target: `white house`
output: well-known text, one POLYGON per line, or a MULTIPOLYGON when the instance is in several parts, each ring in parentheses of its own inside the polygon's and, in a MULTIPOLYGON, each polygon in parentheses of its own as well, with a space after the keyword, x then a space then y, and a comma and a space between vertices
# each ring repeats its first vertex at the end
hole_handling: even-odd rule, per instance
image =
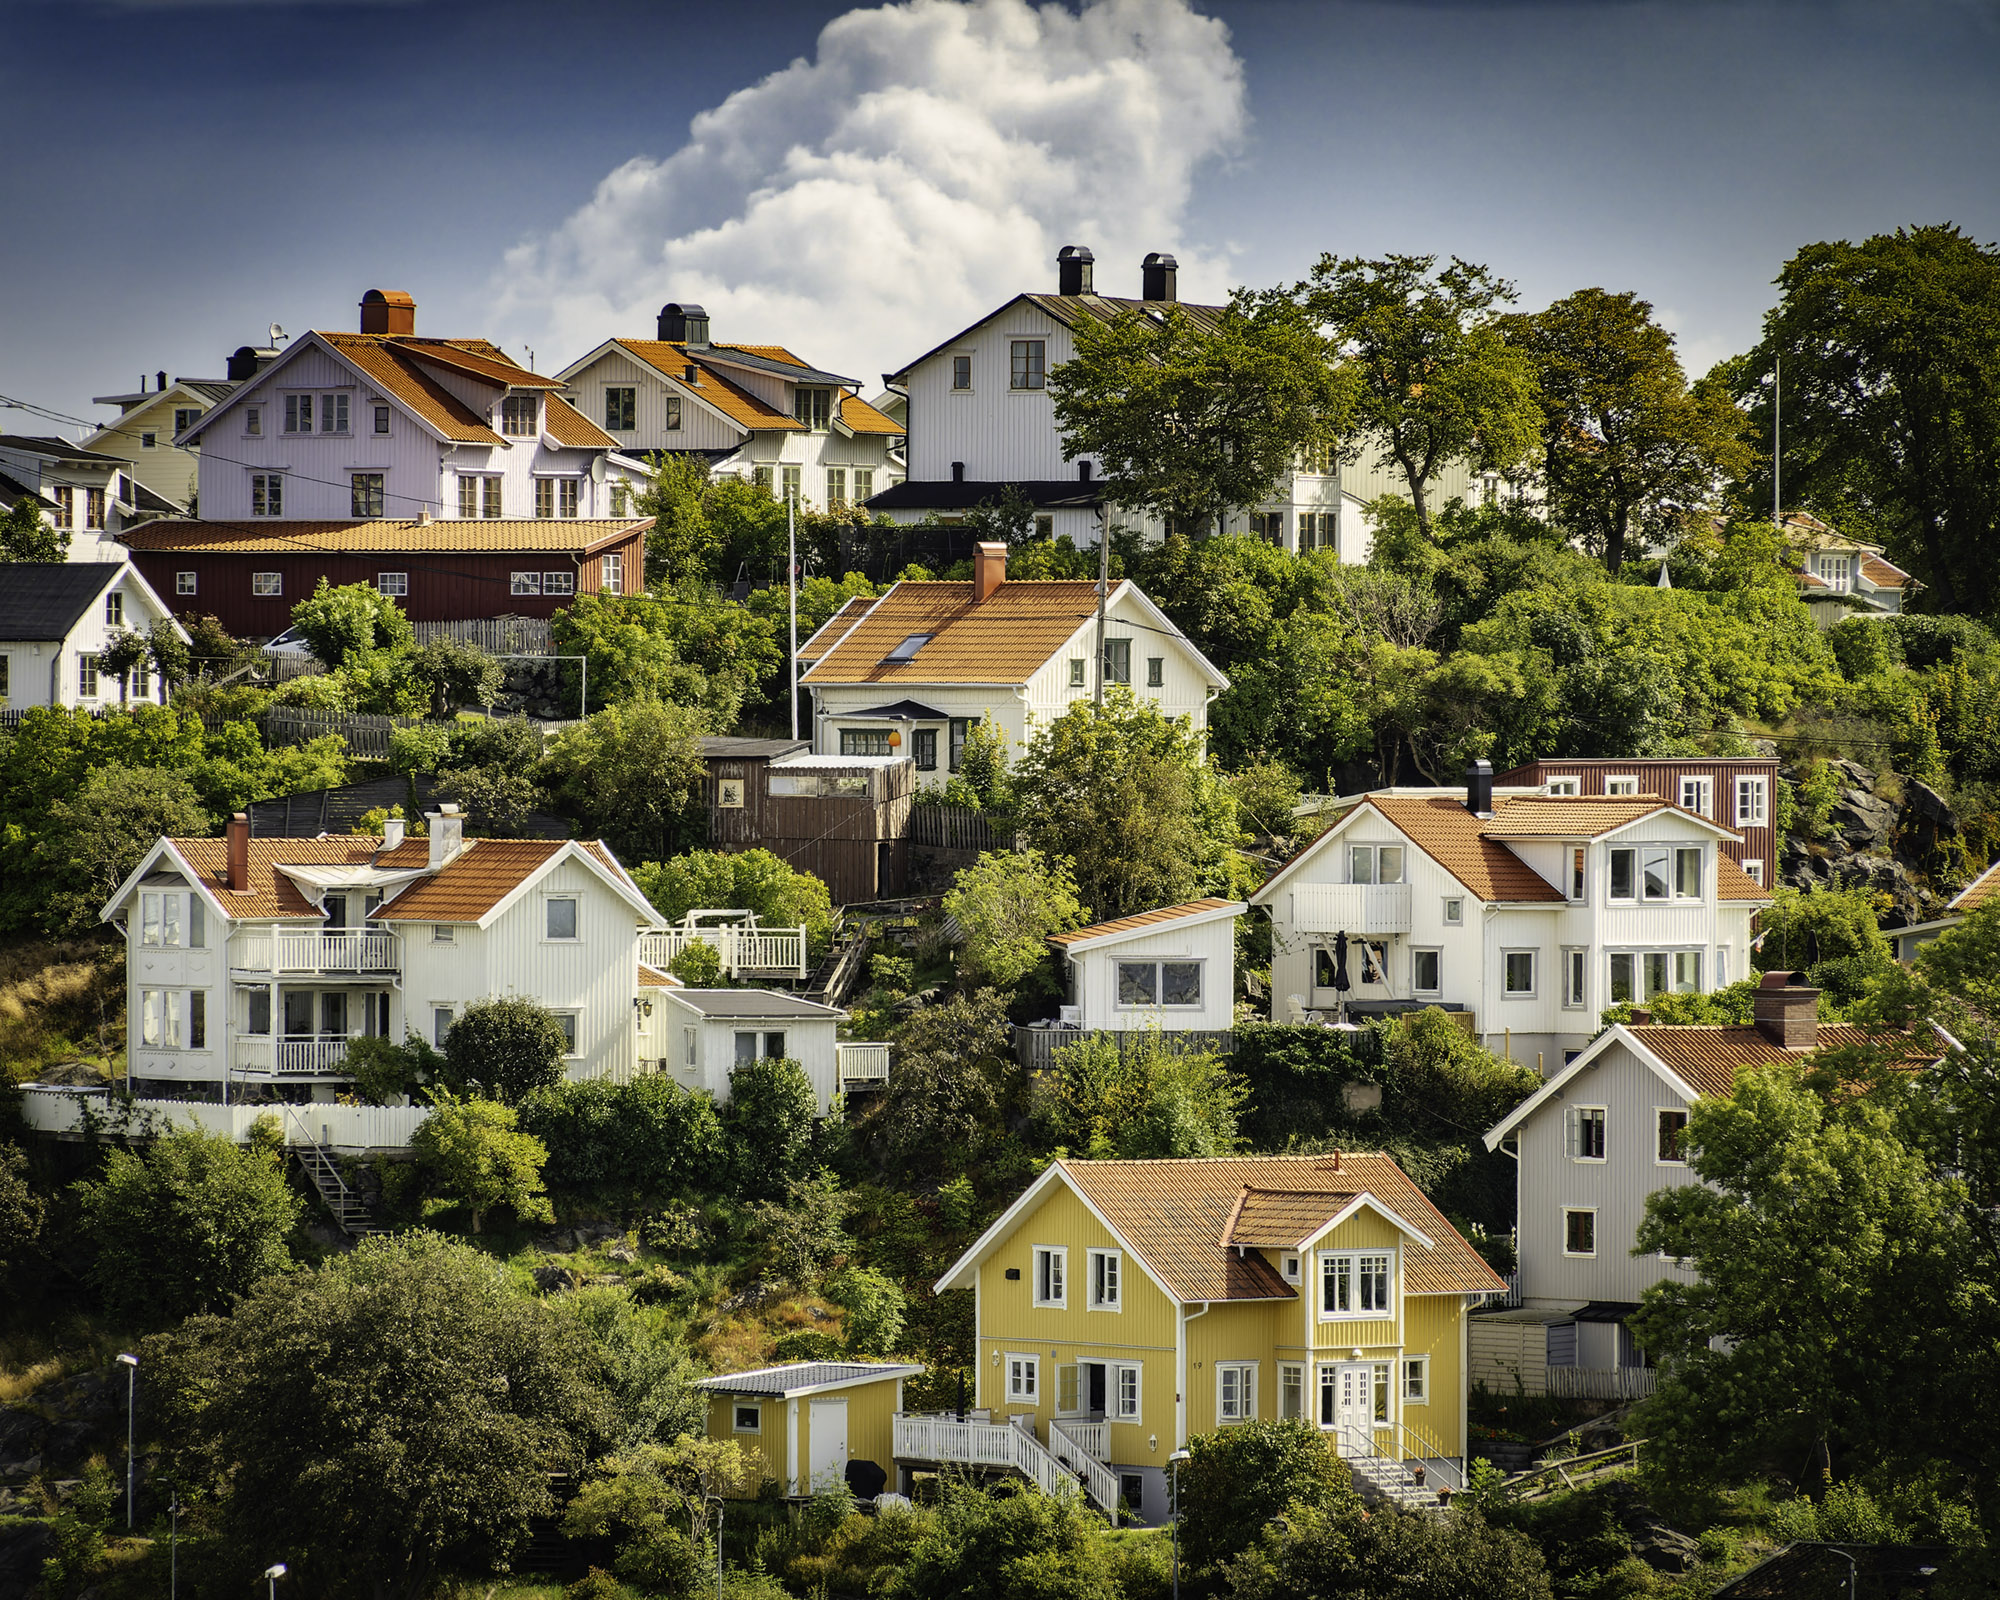
POLYGON ((22 710, 37 706, 96 707, 144 702, 165 703, 167 688, 144 662, 121 679, 101 666, 101 653, 116 637, 128 632, 146 635, 162 621, 186 638, 167 606, 132 566, 123 562, 7 563, 0 587, 0 709, 22 710))
POLYGON ((1206 898, 1111 920, 1050 937, 1049 943, 1066 959, 1076 1025, 1087 1031, 1227 1033, 1234 1021, 1236 920, 1249 908, 1243 902, 1206 898))
POLYGON ((178 510, 179 506, 147 489, 121 457, 51 437, 0 434, 0 512, 10 511, 23 499, 37 505, 48 522, 69 535, 66 559, 82 563, 121 562, 126 554, 116 537, 125 527, 178 510))
POLYGON ((83 448, 123 459, 142 485, 180 513, 189 511, 198 489, 198 452, 175 445, 176 438, 188 432, 202 416, 236 387, 233 380, 171 377, 163 370, 156 374, 156 385, 149 390, 144 374, 138 391, 93 397, 93 405, 117 405, 121 415, 83 440, 83 448))
POLYGON ((1473 1321, 1474 1376, 1497 1388, 1579 1393, 1612 1399, 1651 1391, 1651 1373, 1625 1322, 1646 1289, 1661 1281, 1694 1282, 1697 1274, 1677 1260, 1633 1251, 1649 1194, 1701 1181, 1689 1165, 1688 1117, 1697 1097, 1730 1096, 1739 1067, 1802 1061, 1818 1050, 1872 1043, 1913 1050, 1912 1065, 1937 1057, 1936 1036, 1870 1035, 1855 1026, 1818 1024, 1817 993, 1786 972, 1767 972, 1756 993, 1753 1025, 1661 1027, 1638 1013, 1630 1024, 1611 1026, 1484 1135, 1487 1149, 1505 1149, 1517 1162, 1520 1310, 1473 1321))
MULTIPOLYGON (((1068 245, 1058 254, 1058 292, 1020 294, 885 377, 906 398, 908 479, 868 503, 900 523, 936 516, 949 521, 1013 488, 1034 505, 1038 532, 1093 547, 1104 525, 1131 527, 1156 536, 1162 531, 1158 518, 1104 503, 1101 462, 1089 457, 1067 460, 1047 383, 1048 374, 1074 356, 1077 326, 1129 312, 1158 317, 1172 303, 1200 322, 1216 319, 1223 307, 1177 302, 1177 259, 1155 251, 1142 262, 1140 298, 1103 296, 1094 287, 1094 255, 1085 247, 1068 245)), ((1358 463, 1342 465, 1326 450, 1298 460, 1267 502, 1229 514, 1223 531, 1255 533, 1292 550, 1328 548, 1346 562, 1366 562, 1374 536, 1363 506, 1384 493, 1406 493, 1399 479, 1374 465, 1375 451, 1365 449, 1358 463)), ((1450 496, 1475 497, 1483 486, 1461 463, 1447 469, 1432 485, 1440 505, 1450 496)))
POLYGON ((2000 895, 2000 861, 1995 861, 1950 901, 1943 916, 1925 922, 1883 931, 1892 943, 1897 959, 1906 964, 1912 962, 1920 949, 1944 933, 1962 925, 1968 916, 2000 895))
MULTIPOLYGON (((730 1098, 730 1074, 738 1067, 761 1058, 796 1060, 811 1080, 822 1116, 831 1110, 835 1097, 849 1086, 844 1073, 846 1050, 837 1042, 837 1027, 849 1015, 842 1010, 779 991, 751 989, 703 989, 678 986, 658 993, 664 1067, 684 1089, 709 1091, 720 1103, 730 1098)), ((857 1049, 886 1050, 884 1046, 862 1046, 857 1049)))
POLYGON ((1718 847, 1738 837, 1720 823, 1652 796, 1516 796, 1494 800, 1490 766, 1474 762, 1465 798, 1384 791, 1365 796, 1250 897, 1273 918, 1273 1018, 1341 1011, 1366 1015, 1433 1005, 1468 1011, 1485 1046, 1550 1073, 1592 1040, 1603 1008, 1669 991, 1710 992, 1747 973, 1753 917, 1771 897, 1718 847))
POLYGON ((860 503, 902 479, 903 425, 859 396, 859 381, 815 368, 781 345, 718 344, 711 339, 709 317, 698 304, 668 304, 659 313, 655 339, 609 339, 558 374, 570 402, 617 440, 619 449, 637 457, 660 452, 701 456, 716 475, 738 477, 809 506, 825 508, 860 503))
POLYGON ((408 518, 485 520, 623 517, 642 466, 617 456, 618 442, 563 401, 564 380, 528 371, 487 339, 418 337, 415 301, 400 291, 369 290, 361 302, 361 332, 309 332, 254 372, 174 438, 176 446, 200 448, 199 509, 204 522, 408 518))
POLYGON ((1036 728, 1097 691, 1099 676, 1206 733, 1208 704, 1230 682, 1129 579, 1114 582, 1105 601, 1105 642, 1101 660, 1095 648, 1099 596, 1094 580, 1007 580, 1005 545, 978 545, 973 582, 898 582, 879 598, 852 600, 800 647, 801 684, 813 693, 814 749, 825 756, 912 755, 919 783, 937 786, 959 767, 967 731, 989 717, 1016 758, 1036 728))
POLYGON ((1907 593, 1921 586, 1911 575, 1888 560, 1881 547, 1844 535, 1809 513, 1792 512, 1782 518, 1782 531, 1798 547, 1800 564, 1796 577, 1801 599, 1806 602, 1817 626, 1827 630, 1851 616, 1880 617, 1902 614, 1907 593))

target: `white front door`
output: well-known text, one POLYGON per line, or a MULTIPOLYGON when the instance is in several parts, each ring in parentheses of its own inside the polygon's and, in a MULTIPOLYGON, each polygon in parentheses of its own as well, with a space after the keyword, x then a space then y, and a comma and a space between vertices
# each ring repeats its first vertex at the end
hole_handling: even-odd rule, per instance
POLYGON ((809 1440, 809 1481, 806 1492, 817 1492, 844 1483, 848 1457, 847 1403, 845 1399, 811 1399, 808 1412, 809 1440))
POLYGON ((1323 1425, 1331 1425, 1335 1430, 1337 1447, 1341 1455, 1361 1454, 1371 1449, 1374 1420, 1374 1371, 1372 1363, 1344 1363, 1322 1373, 1323 1397, 1323 1425), (1327 1402, 1330 1398, 1330 1417, 1327 1402))

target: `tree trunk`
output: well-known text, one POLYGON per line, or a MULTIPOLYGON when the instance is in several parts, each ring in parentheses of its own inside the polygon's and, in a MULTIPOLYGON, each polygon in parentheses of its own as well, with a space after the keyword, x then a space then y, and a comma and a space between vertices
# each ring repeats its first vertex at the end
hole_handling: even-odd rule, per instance
POLYGON ((1630 507, 1622 503, 1617 508, 1608 531, 1606 551, 1606 564, 1608 572, 1615 578, 1621 573, 1629 529, 1630 507))

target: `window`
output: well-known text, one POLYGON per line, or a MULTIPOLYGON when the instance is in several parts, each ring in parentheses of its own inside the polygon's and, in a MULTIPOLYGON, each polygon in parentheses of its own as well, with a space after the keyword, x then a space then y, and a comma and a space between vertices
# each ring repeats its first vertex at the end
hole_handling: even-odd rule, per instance
POLYGON ((954 718, 948 720, 948 769, 953 772, 959 771, 962 765, 963 755, 971 720, 954 718))
POLYGON ((1684 808, 1706 817, 1712 814, 1713 779, 1708 777, 1682 777, 1679 786, 1679 803, 1684 808))
POLYGON ((572 519, 579 515, 579 480, 572 478, 557 480, 556 509, 559 517, 572 519))
POLYGON ((866 503, 873 495, 873 470, 856 468, 854 472, 854 503, 858 505, 866 503))
POLYGON ((768 1032, 763 1035, 764 1054, 767 1059, 782 1060, 787 1057, 786 1034, 782 1032, 768 1032))
POLYGON ((1010 387, 1014 390, 1038 390, 1045 388, 1046 368, 1046 343, 1042 340, 1016 340, 1011 343, 1010 387))
POLYGON ((1762 859, 1752 858, 1743 860, 1740 864, 1744 872, 1755 884, 1762 886, 1764 882, 1764 863, 1762 859))
POLYGON ((0 654, 0 702, 4 702, 10 691, 10 679, 11 659, 4 654, 0 654))
POLYGON ((1574 846, 1571 852, 1571 874, 1570 899, 1574 902, 1583 902, 1586 898, 1586 848, 1582 846, 1574 846))
POLYGON ((534 513, 537 518, 548 519, 554 517, 554 480, 538 477, 534 482, 534 513))
POLYGON ((841 756, 891 756, 890 733, 886 730, 841 729, 839 743, 841 756))
POLYGON ((955 355, 952 359, 952 382, 951 386, 954 391, 969 391, 972 387, 972 358, 968 355, 955 355))
POLYGON ((377 436, 387 436, 391 430, 391 408, 386 405, 373 406, 373 433, 377 436))
POLYGON ((572 941, 578 939, 578 902, 574 896, 552 896, 546 900, 546 937, 551 940, 572 941))
POLYGON ((824 388, 799 387, 795 392, 795 417, 815 432, 827 432, 831 416, 831 391, 824 388))
POLYGON ((195 595, 198 591, 198 574, 193 571, 179 571, 176 575, 176 594, 181 595, 195 595))
POLYGON ((309 394, 292 394, 285 397, 285 411, 284 432, 288 434, 299 433, 309 433, 313 431, 313 396, 309 394))
POLYGON ((1286 1252, 1280 1256, 1280 1271, 1286 1281, 1295 1284, 1301 1281, 1301 1258, 1296 1252, 1286 1252))
POLYGON ((1663 1108, 1656 1111, 1656 1162, 1660 1164, 1685 1164, 1687 1159, 1686 1150, 1686 1135, 1689 1114, 1684 1110, 1663 1108))
POLYGON ((53 490, 55 507, 54 524, 61 527, 74 527, 74 490, 68 486, 58 486, 53 490))
POLYGON ((1586 949, 1571 947, 1562 952, 1564 977, 1563 981, 1562 1004, 1565 1008, 1576 1009, 1585 1007, 1586 965, 1586 949))
POLYGON ((1215 1366, 1217 1389, 1217 1420, 1220 1425, 1252 1420, 1255 1416, 1255 1383, 1257 1367, 1255 1363, 1219 1363, 1215 1366))
POLYGON ((541 575, 537 572, 514 571, 510 573, 510 594, 518 596, 529 596, 541 594, 541 575))
POLYGON ((847 471, 843 468, 830 468, 826 472, 826 500, 829 507, 847 504, 847 471))
POLYGON ((1698 847, 1684 848, 1674 850, 1674 898, 1679 899, 1700 899, 1703 892, 1703 851, 1698 847))
POLYGON ((446 1044, 448 1034, 453 1024, 453 1010, 447 1006, 434 1006, 433 1011, 433 1045, 442 1049, 446 1044))
POLYGON ((733 1418, 733 1431, 737 1433, 757 1433, 761 1431, 761 1406, 753 1403, 737 1403, 732 1406, 733 1418))
POLYGON ((1088 1254, 1090 1308, 1094 1310, 1122 1310, 1121 1291, 1122 1256, 1119 1251, 1092 1249, 1088 1254))
POLYGON ((884 664, 907 664, 914 660, 924 645, 930 641, 933 635, 926 633, 907 635, 884 659, 884 664))
POLYGON ((1443 905, 1443 922, 1449 926, 1462 926, 1464 919, 1464 900, 1459 897, 1445 898, 1443 905))
POLYGON ((1728 986, 1730 965, 1729 946, 1716 947, 1713 986, 1718 989, 1728 986))
POLYGON ((78 694, 80 698, 96 698, 99 693, 99 657, 93 654, 79 654, 78 659, 78 694))
POLYGON ((1547 793, 1552 796, 1578 796, 1580 792, 1580 779, 1576 777, 1564 777, 1550 780, 1547 786, 1547 793))
POLYGON ((757 1036, 755 1032, 746 1031, 734 1033, 734 1061, 737 1066, 749 1065, 757 1060, 757 1036))
POLYGON ((1141 1366, 1121 1363, 1112 1368, 1112 1415, 1117 1420, 1137 1422, 1142 1416, 1141 1366))
POLYGON ((387 596, 408 596, 408 572, 385 572, 378 572, 376 583, 378 593, 387 596))
POLYGON ((1007 1358, 1007 1397, 1010 1402, 1036 1404, 1039 1396, 1038 1370, 1040 1357, 1009 1354, 1007 1358))
POLYGON ((176 408, 175 413, 174 432, 182 432, 191 427, 198 421, 202 413, 199 408, 185 407, 187 408, 176 408))
POLYGON ((1153 1006, 1196 1008, 1202 1004, 1202 963, 1195 961, 1148 961, 1117 963, 1117 1003, 1120 1007, 1153 1006))
POLYGON ((579 1055, 578 1038, 578 1014, 574 1012, 554 1012, 552 1014, 563 1034, 565 1057, 573 1058, 579 1055))
POLYGON ((1697 950, 1614 952, 1610 955, 1610 1003, 1649 1001, 1662 992, 1702 993, 1701 952, 1697 950))
POLYGON ((604 425, 607 431, 633 431, 636 424, 636 388, 628 386, 612 386, 604 389, 604 425))
POLYGON ((1154 688, 1164 687, 1164 657, 1149 657, 1147 661, 1146 686, 1154 688))
POLYGON ((1609 852, 1610 878, 1608 897, 1613 902, 1636 900, 1636 851, 1629 848, 1614 848, 1609 852))
POLYGON ((384 516, 385 506, 384 473, 351 473, 351 516, 358 518, 378 518, 384 516))
POLYGON ((666 396, 664 402, 664 412, 663 427, 664 431, 682 431, 682 402, 680 396, 666 396))
POLYGON ((140 446, 145 449, 151 449, 156 447, 156 433, 145 432, 140 435, 140 446))
POLYGON ((85 528, 90 529, 101 529, 105 526, 106 490, 99 488, 86 488, 85 493, 85 528))
POLYGON ((1039 1247, 1034 1248, 1034 1304, 1038 1306, 1066 1307, 1066 1247, 1039 1247))
POLYGON ((1104 669, 1106 681, 1112 683, 1127 684, 1131 683, 1131 641, 1127 639, 1106 639, 1104 646, 1104 669))
POLYGON ((261 406, 250 406, 245 408, 245 433, 250 436, 261 436, 261 406))
POLYGON ((455 943, 455 925, 447 923, 433 924, 433 943, 455 943))
POLYGON ((1665 847, 1646 847, 1640 851, 1640 867, 1643 898, 1648 901, 1658 901, 1670 898, 1669 878, 1670 850, 1665 847))
POLYGON ((343 394, 321 395, 320 432, 346 434, 349 430, 349 395, 343 394))
POLYGON ((1305 1420, 1305 1367, 1299 1363, 1279 1363, 1278 1370, 1280 1392, 1278 1413, 1281 1420, 1305 1420))
POLYGON ((1674 991, 1681 993, 1701 993, 1701 953, 1697 951, 1676 951, 1673 956, 1674 968, 1674 991))
POLYGON ((1437 994, 1441 987, 1441 951, 1437 949, 1412 949, 1412 988, 1417 994, 1437 994))
POLYGON ((1606 794, 1613 796, 1638 794, 1638 780, 1636 776, 1615 776, 1606 778, 1606 794))
POLYGON ((1503 951, 1504 995, 1514 998, 1534 997, 1536 991, 1536 952, 1529 950, 1503 951))
POLYGON ((251 516, 276 516, 283 515, 283 475, 274 473, 259 473, 251 475, 251 516))
POLYGON ((772 468, 766 466, 753 467, 752 477, 754 486, 768 493, 774 493, 772 468))
POLYGON ((1302 513, 1299 520, 1299 536, 1301 549, 1324 549, 1338 553, 1339 548, 1337 515, 1321 511, 1320 513, 1302 513))
POLYGON ((566 596, 574 593, 575 575, 573 571, 546 572, 542 573, 542 593, 546 596, 566 596))
POLYGON ((267 1036, 271 1033, 271 996, 268 987, 248 990, 245 1032, 252 1035, 267 1036))
POLYGON ((610 509, 614 517, 622 518, 630 515, 631 490, 629 485, 621 481, 610 485, 610 509))
POLYGON ((1391 1283, 1393 1272, 1391 1254, 1384 1252, 1328 1253, 1321 1256, 1322 1289, 1321 1318, 1392 1316, 1391 1283))
POLYGON ((283 594, 282 574, 275 572, 260 572, 252 574, 252 588, 254 596, 265 597, 277 597, 283 594))
POLYGON ((104 596, 105 614, 106 625, 123 627, 124 621, 123 591, 114 591, 104 596))
POLYGON ((1848 592, 1852 584, 1852 557, 1844 555, 1821 554, 1817 562, 1819 574, 1829 588, 1838 593, 1848 592))
POLYGON ((1350 882, 1357 884, 1389 884, 1403 881, 1404 849, 1399 845, 1352 845, 1349 850, 1350 882))
POLYGON ((467 519, 500 517, 502 513, 501 477, 461 473, 458 479, 459 500, 458 515, 467 519))
POLYGON ((1607 1109, 1600 1106, 1576 1106, 1568 1108, 1565 1119, 1566 1153, 1570 1159, 1582 1161, 1602 1161, 1606 1159, 1607 1109))
POLYGON ((1741 825, 1762 825, 1766 820, 1766 781, 1760 777, 1740 777, 1736 783, 1736 824, 1741 825))
POLYGON ((600 576, 600 585, 602 592, 609 594, 618 594, 622 592, 622 555, 617 553, 604 555, 601 559, 600 576))
POLYGON ((1034 519, 1035 537, 1039 540, 1052 540, 1054 535, 1054 515, 1037 515, 1034 519))
POLYGON ((796 466, 785 466, 780 468, 781 476, 781 498, 790 502, 798 502, 801 490, 801 469, 796 466))
POLYGON ((534 395, 517 395, 509 394, 502 401, 502 434, 509 437, 535 437, 538 433, 538 398, 534 395))
POLYGON ((1565 1209, 1563 1213, 1564 1255, 1576 1257, 1594 1257, 1596 1253, 1595 1225, 1596 1209, 1565 1209))
POLYGON ((935 771, 937 767, 937 751, 938 731, 932 728, 914 730, 912 737, 912 750, 915 768, 920 771, 935 771))
POLYGON ((1304 473, 1321 476, 1330 475, 1334 469, 1333 446, 1330 442, 1319 440, 1306 443, 1297 454, 1298 470, 1304 473))
POLYGON ((1284 513, 1258 513, 1252 512, 1249 517, 1249 530, 1252 535, 1262 537, 1273 543, 1282 543, 1284 534, 1284 513))
POLYGON ((1086 677, 1086 659, 1081 657, 1069 658, 1069 687, 1074 688, 1082 688, 1087 686, 1086 677))
POLYGON ((1402 1398, 1405 1404, 1426 1404, 1428 1400, 1428 1368, 1429 1356, 1403 1357, 1402 1364, 1402 1398))
POLYGON ((690 1070, 696 1069, 699 1061, 699 1029, 687 1026, 684 1030, 685 1066, 690 1070))

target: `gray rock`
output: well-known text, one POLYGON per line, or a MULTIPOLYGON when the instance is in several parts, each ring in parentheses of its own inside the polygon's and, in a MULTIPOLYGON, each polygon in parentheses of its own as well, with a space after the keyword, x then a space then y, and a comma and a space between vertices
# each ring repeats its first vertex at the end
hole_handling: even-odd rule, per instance
POLYGON ((544 1294, 566 1292, 580 1286, 581 1275, 567 1267, 549 1265, 533 1268, 531 1275, 538 1291, 544 1294))
POLYGON ((637 1252, 627 1245, 616 1245, 605 1251, 606 1258, 611 1261, 630 1264, 638 1260, 637 1252))
POLYGON ((0 1480, 11 1482, 24 1482, 42 1470, 43 1458, 40 1453, 20 1459, 0 1462, 0 1480))
POLYGON ((1950 803, 1934 788, 1917 780, 1909 780, 1906 785, 1905 807, 1944 832, 1956 832, 1959 825, 1950 803))

